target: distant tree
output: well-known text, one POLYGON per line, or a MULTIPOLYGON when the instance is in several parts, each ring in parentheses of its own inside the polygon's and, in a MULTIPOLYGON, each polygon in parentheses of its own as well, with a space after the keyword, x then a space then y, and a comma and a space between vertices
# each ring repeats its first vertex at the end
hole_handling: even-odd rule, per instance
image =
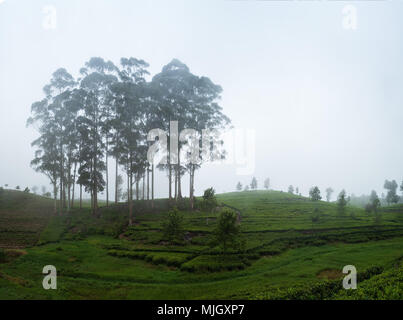
POLYGON ((312 201, 317 201, 321 200, 320 189, 316 186, 315 186, 311 188, 309 192, 310 197, 312 201))
POLYGON ((237 222, 237 218, 236 214, 232 211, 228 209, 224 209, 220 214, 218 218, 218 222, 213 234, 212 244, 217 245, 222 249, 222 253, 225 254, 229 248, 234 248, 232 249, 239 250, 242 246, 242 242, 240 238, 241 233, 239 224, 237 222))
POLYGON ((41 186, 41 194, 44 195, 48 192, 47 191, 46 186, 41 186))
MULTIPOLYGON (((7 184, 3 185, 7 188, 9 185, 7 184)), ((403 182, 402 185, 403 187, 403 182)))
POLYGON ((34 194, 37 194, 38 188, 39 190, 38 185, 37 187, 36 185, 32 187, 32 190, 34 194))
POLYGON ((217 201, 214 188, 213 189, 212 187, 205 190, 203 196, 203 207, 207 210, 211 211, 213 209, 217 206, 217 201))
POLYGON ((326 190, 326 198, 327 202, 331 202, 330 201, 332 194, 334 191, 331 187, 328 187, 326 190))
POLYGON ((16 190, 20 190, 20 186, 16 186, 16 190))
POLYGON ((381 213, 379 209, 381 206, 381 202, 375 190, 371 191, 370 200, 366 207, 366 211, 369 212, 367 211, 374 213, 374 222, 377 226, 378 225, 381 223, 381 213))
POLYGON ((345 214, 346 208, 348 202, 346 198, 346 192, 347 191, 343 190, 339 193, 337 202, 338 214, 341 216, 345 214))
POLYGON ((251 182, 250 187, 252 190, 256 190, 257 188, 257 179, 254 177, 253 177, 251 182))
POLYGON ((294 188, 291 184, 288 188, 288 193, 293 194, 294 192, 294 188))
POLYGON ((267 178, 264 180, 264 187, 265 189, 269 189, 270 187, 270 180, 271 179, 267 178))
POLYGON ((369 202, 366 206, 365 208, 368 213, 375 213, 376 216, 381 205, 381 204, 380 200, 376 192, 376 191, 373 190, 371 193, 369 200, 369 202))
POLYGON ((27 187, 26 187, 23 192, 28 193, 30 192, 30 189, 27 187))
POLYGON ((249 191, 249 185, 245 185, 244 190, 245 191, 249 191))
POLYGON ((299 195, 299 189, 300 188, 296 187, 296 194, 299 195))
MULTIPOLYGON (((403 181, 402 179, 402 183, 400 187, 400 191, 403 191, 403 181)), ((7 185, 6 184, 6 186, 7 186, 7 185)))
POLYGON ((386 201, 388 204, 389 205, 395 203, 397 203, 399 200, 399 196, 397 195, 397 191, 398 185, 395 180, 390 181, 386 180, 385 179, 384 187, 387 191, 388 190, 386 197, 386 201))
POLYGON ((167 220, 164 222, 163 226, 163 230, 164 238, 171 242, 171 243, 184 241, 183 240, 184 235, 183 220, 183 216, 181 215, 176 207, 173 208, 173 209, 169 211, 167 220))
POLYGON ((238 182, 236 186, 236 190, 239 191, 243 190, 242 189, 242 185, 241 182, 238 182))

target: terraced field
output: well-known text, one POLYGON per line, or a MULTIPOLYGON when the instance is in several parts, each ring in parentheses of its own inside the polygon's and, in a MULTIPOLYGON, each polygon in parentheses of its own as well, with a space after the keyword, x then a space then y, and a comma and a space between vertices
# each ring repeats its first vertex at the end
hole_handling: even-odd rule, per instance
POLYGON ((403 208, 398 206, 383 209, 381 223, 375 223, 375 218, 359 208, 349 207, 345 215, 339 217, 334 203, 313 202, 305 198, 275 191, 253 191, 218 195, 219 204, 230 206, 240 213, 242 236, 246 244, 243 251, 232 251, 223 256, 216 247, 210 245, 211 233, 216 223, 218 212, 182 211, 186 233, 183 244, 171 245, 166 242, 161 231, 168 210, 166 200, 159 200, 153 211, 140 201, 136 203, 135 225, 127 227, 127 207, 122 205, 102 209, 100 218, 93 218, 88 209, 76 210, 62 217, 51 217, 47 226, 38 237, 37 245, 26 248, 26 254, 9 257, 6 263, 0 264, 0 299, 36 298, 43 299, 211 299, 215 298, 230 299, 287 299, 291 298, 320 299, 389 298, 402 299, 403 217, 403 208), (356 265, 359 276, 359 290, 347 293, 341 288, 341 269, 348 264, 356 265), (42 290, 42 267, 48 264, 55 265, 58 271, 58 290, 42 290), (313 223, 311 216, 319 210, 319 221, 313 223), (370 290, 371 285, 381 289, 376 293, 370 290))

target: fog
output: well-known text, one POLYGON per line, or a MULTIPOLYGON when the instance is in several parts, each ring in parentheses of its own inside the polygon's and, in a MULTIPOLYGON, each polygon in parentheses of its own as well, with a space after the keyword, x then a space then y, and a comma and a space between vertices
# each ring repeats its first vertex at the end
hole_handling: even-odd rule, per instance
MULTIPOLYGON (((32 103, 43 98, 42 89, 56 69, 63 67, 76 76, 86 61, 95 55, 118 63, 121 57, 142 58, 150 64, 149 72, 153 75, 174 58, 184 62, 193 74, 206 76, 223 88, 221 107, 236 129, 255 131, 254 173, 237 175, 237 165, 206 165, 196 172, 196 195, 213 185, 217 192, 233 191, 237 182, 249 183, 255 175, 261 189, 265 178, 270 177, 272 189, 286 190, 291 183, 306 195, 311 186, 318 185, 324 194, 325 188, 331 186, 337 193, 343 188, 356 195, 376 190, 381 194, 384 179, 396 179, 400 185, 403 177, 403 107, 403 48, 401 38, 403 23, 399 15, 403 8, 403 3, 374 1, 347 2, 331 1, 312 2, 240 1, 73 1, 37 1, 2 0, 0 6, 0 185, 27 187, 49 185, 47 178, 29 167, 35 151, 30 145, 37 135, 35 129, 25 127, 32 103), (350 2, 356 10, 356 30, 343 27, 343 9, 350 2), (56 20, 49 19, 49 14, 55 8, 56 20)), ((156 177, 156 196, 166 196, 168 182, 165 173, 159 172, 156 177)), ((187 195, 188 178, 185 174, 183 190, 187 195)), ((110 180, 113 185, 113 173, 111 169, 110 180)))

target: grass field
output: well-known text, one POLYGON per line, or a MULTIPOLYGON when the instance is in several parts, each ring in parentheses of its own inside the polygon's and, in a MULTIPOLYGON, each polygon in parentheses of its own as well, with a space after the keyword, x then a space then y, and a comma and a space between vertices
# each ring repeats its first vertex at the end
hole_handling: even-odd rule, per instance
POLYGON ((242 252, 231 251, 224 255, 216 248, 208 244, 219 213, 183 210, 186 242, 171 246, 164 240, 161 229, 168 210, 166 200, 158 200, 153 211, 141 201, 135 203, 135 225, 127 227, 127 208, 123 204, 101 209, 99 218, 92 217, 88 208, 81 210, 75 209, 61 217, 51 215, 51 200, 8 190, 0 205, 1 243, 5 251, 5 262, 0 263, 0 299, 296 299, 384 299, 403 299, 403 206, 383 207, 381 223, 375 223, 375 218, 360 208, 350 207, 343 216, 338 215, 335 203, 313 202, 306 198, 275 191, 253 191, 218 195, 219 204, 229 206, 241 214, 241 231, 247 245, 242 252), (353 265, 357 268, 359 281, 358 290, 348 291, 341 288, 342 268, 346 265, 353 265), (42 267, 51 264, 58 269, 58 290, 44 290, 42 286, 42 267), (313 223, 311 218, 315 210, 319 213, 319 220, 313 223))

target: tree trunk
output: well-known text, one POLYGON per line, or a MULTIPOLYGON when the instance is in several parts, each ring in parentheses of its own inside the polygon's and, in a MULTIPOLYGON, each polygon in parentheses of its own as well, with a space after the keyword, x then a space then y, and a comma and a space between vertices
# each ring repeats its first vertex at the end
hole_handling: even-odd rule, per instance
POLYGON ((82 184, 80 184, 80 209, 82 209, 82 184))
POLYGON ((136 174, 136 199, 138 202, 139 198, 139 183, 140 175, 138 174, 136 174))
POLYGON ((149 185, 149 172, 150 174, 149 166, 147 166, 147 200, 148 202, 150 198, 149 197, 150 186, 149 185))
POLYGON ((109 185, 108 168, 108 140, 106 137, 106 149, 105 153, 106 171, 106 205, 108 208, 109 204, 109 185))
POLYGON ((172 198, 172 171, 170 161, 169 162, 168 166, 169 174, 169 202, 171 202, 172 198))
POLYGON ((129 194, 130 192, 129 201, 129 225, 130 227, 133 223, 133 208, 132 191, 133 187, 132 178, 132 173, 130 173, 130 180, 129 185, 130 183, 129 194))
POLYGON ((54 181, 53 186, 54 188, 53 187, 54 198, 54 214, 57 215, 57 183, 55 178, 54 181))
POLYGON ((142 192, 142 200, 145 200, 145 173, 143 173, 143 174, 142 178, 143 177, 142 192))
POLYGON ((118 202, 118 160, 116 156, 116 160, 115 175, 115 204, 119 203, 118 202))
POLYGON ((59 199, 60 197, 59 210, 59 214, 62 215, 63 213, 63 176, 61 176, 60 179, 60 192, 59 199))
POLYGON ((74 165, 73 183, 72 200, 71 205, 72 209, 74 207, 75 191, 76 178, 77 162, 75 162, 74 165))
POLYGON ((178 170, 177 174, 178 184, 178 199, 180 199, 182 198, 181 185, 181 172, 180 155, 180 150, 179 135, 178 137, 178 162, 177 166, 178 170))
POLYGON ((175 165, 176 169, 175 170, 175 177, 174 190, 175 188, 174 195, 175 201, 177 200, 177 196, 178 184, 178 174, 177 165, 175 165))
POLYGON ((191 208, 193 211, 194 207, 194 175, 195 169, 194 165, 191 165, 190 172, 190 200, 191 208))
POLYGON ((152 164, 152 208, 154 208, 154 164, 152 164))

